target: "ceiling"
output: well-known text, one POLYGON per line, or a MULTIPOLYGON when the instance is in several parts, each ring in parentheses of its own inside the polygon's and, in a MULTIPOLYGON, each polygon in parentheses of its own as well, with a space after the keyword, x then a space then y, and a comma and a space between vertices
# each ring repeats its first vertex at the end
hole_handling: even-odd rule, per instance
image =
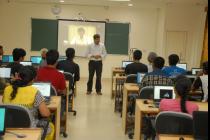
MULTIPOLYGON (((128 6, 128 4, 133 4, 135 6, 146 4, 154 5, 155 4, 167 4, 167 3, 171 4, 175 3, 186 4, 193 4, 206 5, 208 4, 208 0, 136 0, 124 1, 124 2, 120 0, 121 1, 104 0, 63 0, 65 1, 61 4, 68 4, 85 5, 90 5, 107 6, 128 6)), ((7 0, 5 1, 16 2, 33 3, 61 3, 60 0, 7 0)))

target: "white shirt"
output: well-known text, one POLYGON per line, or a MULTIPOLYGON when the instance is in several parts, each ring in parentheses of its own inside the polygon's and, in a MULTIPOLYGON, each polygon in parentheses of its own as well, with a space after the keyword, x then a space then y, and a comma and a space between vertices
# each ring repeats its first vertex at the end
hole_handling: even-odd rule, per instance
POLYGON ((89 46, 88 47, 86 55, 90 60, 96 61, 100 61, 106 57, 107 53, 105 46, 101 43, 99 45, 93 44, 89 46), (95 56, 93 55, 99 55, 102 57, 100 59, 96 59, 91 57, 91 56, 95 56))
POLYGON ((205 103, 208 99, 208 75, 202 75, 204 76, 200 76, 200 78, 202 82, 202 87, 204 94, 204 98, 203 100, 205 103))
POLYGON ((91 38, 86 37, 88 36, 83 36, 83 38, 82 38, 78 36, 77 36, 71 41, 71 45, 76 45, 85 46, 89 45, 93 43, 91 38))

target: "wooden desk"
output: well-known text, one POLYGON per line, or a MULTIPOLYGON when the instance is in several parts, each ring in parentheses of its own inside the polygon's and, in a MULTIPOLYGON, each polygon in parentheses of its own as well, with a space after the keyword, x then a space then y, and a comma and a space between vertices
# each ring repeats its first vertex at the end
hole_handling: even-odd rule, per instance
POLYGON ((26 135, 26 138, 18 138, 14 135, 13 134, 5 133, 4 137, 3 135, 3 140, 41 140, 42 130, 40 129, 7 129, 7 131, 13 132, 18 134, 22 134, 26 135))
POLYGON ((60 138, 60 120, 61 106, 61 97, 57 96, 53 96, 55 97, 51 97, 51 101, 49 105, 48 104, 48 109, 49 107, 50 111, 55 113, 55 140, 59 140, 60 138))
MULTIPOLYGON (((135 137, 134 135, 135 140, 141 140, 141 133, 142 119, 145 114, 149 114, 156 115, 160 112, 159 108, 154 108, 156 107, 152 108, 148 106, 154 106, 152 102, 150 103, 152 104, 143 104, 144 100, 137 100, 136 103, 135 121, 135 137)), ((195 103, 199 106, 199 111, 208 111, 208 103, 194 102, 195 103)))
POLYGON ((193 136, 183 136, 169 135, 159 135, 159 140, 179 140, 180 138, 184 138, 186 140, 194 140, 193 136))
POLYGON ((132 93, 138 93, 139 91, 139 86, 136 84, 130 84, 126 83, 124 84, 123 95, 123 103, 122 116, 122 120, 123 130, 126 135, 127 131, 127 115, 128 99, 128 95, 132 93))
POLYGON ((126 71, 120 68, 113 68, 112 71, 112 75, 111 88, 111 94, 112 92, 111 97, 113 99, 115 95, 115 91, 113 90, 114 84, 114 77, 118 74, 124 74, 125 72, 126 71))

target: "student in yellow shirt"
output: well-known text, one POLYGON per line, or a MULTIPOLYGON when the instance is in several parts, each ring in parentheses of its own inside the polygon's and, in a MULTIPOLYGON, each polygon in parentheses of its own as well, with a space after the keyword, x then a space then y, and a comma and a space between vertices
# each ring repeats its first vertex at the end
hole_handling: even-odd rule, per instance
MULTIPOLYGON (((20 69, 19 74, 19 79, 13 82, 11 86, 6 87, 3 97, 3 103, 8 104, 12 104, 21 105, 29 109, 34 118, 32 124, 33 127, 36 127, 39 121, 38 116, 39 113, 41 116, 42 117, 46 117, 46 118, 50 116, 50 112, 46 105, 44 101, 44 97, 41 94, 36 88, 32 86, 32 84, 36 76, 36 72, 34 68, 30 66, 24 66, 20 69)), ((46 140, 52 140, 54 135, 54 127, 51 123, 50 126, 48 129, 47 137, 46 140)))

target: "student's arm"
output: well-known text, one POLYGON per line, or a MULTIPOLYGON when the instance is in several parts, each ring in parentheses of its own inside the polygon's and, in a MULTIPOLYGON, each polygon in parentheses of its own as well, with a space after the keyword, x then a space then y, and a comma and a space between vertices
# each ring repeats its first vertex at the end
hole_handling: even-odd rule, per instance
POLYGON ((80 69, 79 65, 76 65, 75 70, 75 82, 80 80, 80 69))
POLYGON ((38 91, 35 98, 34 107, 38 108, 39 112, 42 117, 46 117, 46 118, 50 116, 50 112, 46 105, 44 101, 44 99, 40 93, 39 91, 38 91))
POLYGON ((65 78, 63 74, 62 73, 59 79, 60 79, 59 87, 58 94, 62 95, 66 95, 67 93, 66 83, 65 78))
POLYGON ((50 112, 45 103, 46 102, 42 102, 39 107, 39 111, 42 117, 46 117, 44 118, 50 117, 50 112))
POLYGON ((202 82, 199 76, 194 82, 192 86, 192 90, 195 91, 201 87, 202 86, 202 82))

